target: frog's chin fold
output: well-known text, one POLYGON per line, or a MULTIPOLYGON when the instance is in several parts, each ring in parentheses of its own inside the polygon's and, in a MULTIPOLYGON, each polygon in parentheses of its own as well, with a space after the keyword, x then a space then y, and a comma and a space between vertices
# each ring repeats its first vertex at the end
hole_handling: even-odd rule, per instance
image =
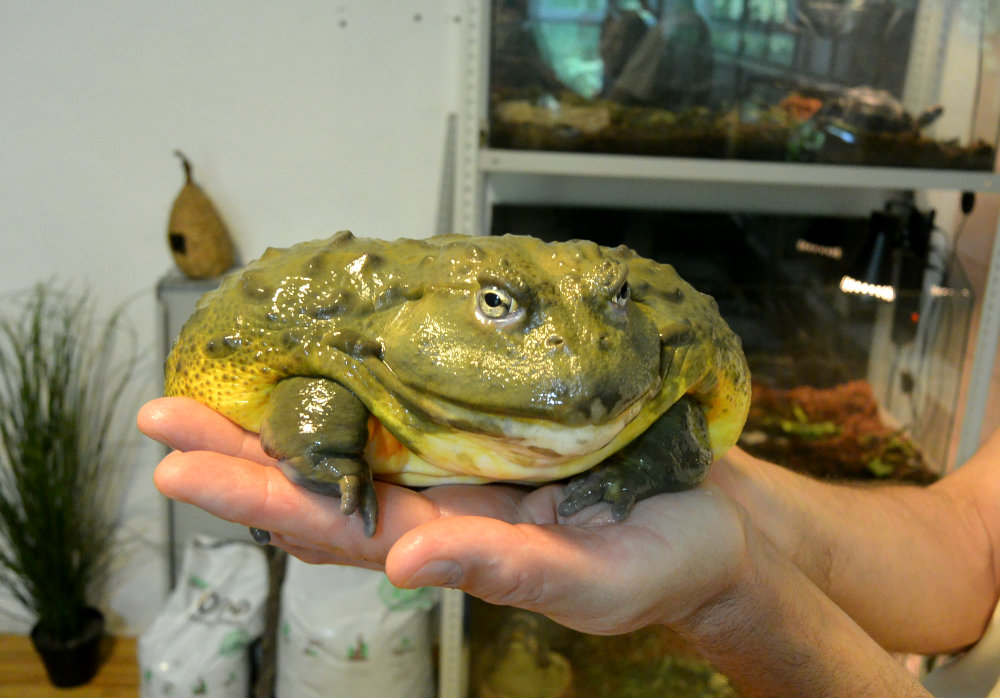
POLYGON ((365 362, 379 393, 361 396, 372 413, 365 457, 380 480, 411 486, 460 483, 475 484, 498 481, 529 483, 551 482, 573 476, 596 465, 639 435, 683 394, 683 385, 675 381, 666 387, 660 380, 655 381, 616 414, 596 423, 570 425, 551 419, 483 412, 418 391, 402 383, 381 363, 365 362))
POLYGON ((499 481, 534 483, 558 480, 583 472, 604 459, 640 433, 648 426, 644 410, 646 400, 637 400, 615 418, 601 424, 568 426, 542 420, 511 417, 495 417, 494 425, 499 424, 502 430, 499 435, 455 428, 431 430, 412 435, 411 446, 404 446, 388 427, 373 416, 369 423, 369 437, 365 454, 366 459, 383 480, 411 486, 462 483, 474 484, 499 481))

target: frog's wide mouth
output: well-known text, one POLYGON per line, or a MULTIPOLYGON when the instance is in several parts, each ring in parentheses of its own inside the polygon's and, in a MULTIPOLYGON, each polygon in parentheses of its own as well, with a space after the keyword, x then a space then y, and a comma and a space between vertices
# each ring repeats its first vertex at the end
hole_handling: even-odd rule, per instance
MULTIPOLYGON (((499 410, 474 403, 475 391, 470 391, 470 400, 462 402, 446 396, 430 387, 412 385, 402 380, 383 361, 365 361, 366 367, 374 373, 380 388, 378 402, 396 399, 401 407, 428 422, 452 429, 506 438, 526 436, 539 430, 544 431, 554 428, 567 431, 620 424, 624 417, 626 424, 659 389, 663 383, 658 376, 650 381, 644 389, 609 412, 604 401, 596 396, 584 403, 584 409, 575 408, 574 415, 584 414, 586 419, 577 419, 572 424, 558 417, 568 410, 555 408, 549 413, 534 406, 529 410, 499 410)), ((482 386, 483 391, 491 390, 488 383, 482 386)), ((377 404, 369 407, 377 415, 377 404)))
POLYGON ((473 438, 478 442, 503 451, 506 458, 524 462, 564 461, 600 451, 613 441, 621 445, 623 432, 628 432, 628 441, 648 425, 644 409, 651 401, 659 402, 662 384, 658 378, 614 414, 606 414, 585 423, 567 424, 544 415, 488 411, 473 405, 459 403, 429 391, 406 384, 383 362, 374 357, 366 357, 357 367, 348 383, 374 416, 408 448, 417 453, 424 452, 427 439, 447 433, 461 433, 473 438))
POLYGON ((372 410, 376 419, 395 439, 407 448, 401 453, 390 447, 388 459, 371 440, 366 456, 375 463, 381 478, 404 485, 419 486, 449 483, 477 483, 501 481, 526 483, 554 481, 574 475, 599 463, 641 433, 659 413, 659 394, 651 390, 609 420, 599 423, 580 425, 566 425, 550 420, 473 412, 466 407, 443 401, 433 403, 437 412, 450 411, 449 422, 413 423, 414 413, 379 409, 387 406, 384 402, 372 410), (398 419, 402 413, 407 419, 398 419))
MULTIPOLYGON (((315 369, 317 375, 330 376, 353 391, 376 419, 409 451, 436 459, 429 451, 442 451, 444 443, 460 448, 475 443, 475 451, 495 450, 501 462, 518 462, 532 472, 557 464, 583 460, 598 462, 602 453, 606 456, 638 435, 679 396, 680 386, 671 381, 670 390, 664 390, 663 380, 657 375, 636 395, 610 414, 594 414, 595 418, 571 423, 544 414, 490 411, 473 404, 463 404, 426 389, 407 384, 377 355, 358 357, 337 351, 333 356, 316 354, 321 360, 315 369)), ((491 480, 496 478, 488 467, 484 471, 491 480)), ((490 390, 489 384, 483 384, 480 390, 490 390)))

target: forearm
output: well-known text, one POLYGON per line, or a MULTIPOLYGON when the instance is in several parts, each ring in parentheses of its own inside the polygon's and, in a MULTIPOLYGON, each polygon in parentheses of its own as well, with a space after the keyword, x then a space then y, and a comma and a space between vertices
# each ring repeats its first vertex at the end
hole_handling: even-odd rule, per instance
POLYGON ((889 649, 930 653, 958 648, 976 641, 992 611, 996 588, 988 542, 974 508, 948 487, 923 488, 903 486, 839 486, 820 482, 737 453, 719 468, 719 483, 747 508, 758 527, 803 573, 877 640, 889 649))
POLYGON ((750 531, 748 535, 748 553, 744 571, 729 591, 707 603, 675 628, 690 642, 745 695, 775 696, 909 696, 928 695, 913 675, 891 657, 842 610, 828 598, 760 534, 750 531))

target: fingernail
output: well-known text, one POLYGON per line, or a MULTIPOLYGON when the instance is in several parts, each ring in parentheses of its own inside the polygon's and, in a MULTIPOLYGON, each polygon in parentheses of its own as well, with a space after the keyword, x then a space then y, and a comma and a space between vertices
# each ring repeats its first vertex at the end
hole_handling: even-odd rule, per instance
POLYGON ((412 588, 429 586, 455 587, 462 578, 462 569, 457 563, 451 560, 432 560, 412 574, 407 581, 407 586, 412 588))

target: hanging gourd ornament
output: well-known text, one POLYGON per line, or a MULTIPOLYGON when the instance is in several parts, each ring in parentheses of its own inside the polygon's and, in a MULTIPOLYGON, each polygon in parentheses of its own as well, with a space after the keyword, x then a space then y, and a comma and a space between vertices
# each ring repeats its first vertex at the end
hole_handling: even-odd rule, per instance
POLYGON ((234 264, 234 254, 232 241, 226 228, 216 209, 199 185, 193 181, 191 164, 181 151, 174 152, 182 161, 186 182, 173 203, 168 226, 168 243, 176 264, 186 276, 197 279, 214 277, 229 269, 234 264))

